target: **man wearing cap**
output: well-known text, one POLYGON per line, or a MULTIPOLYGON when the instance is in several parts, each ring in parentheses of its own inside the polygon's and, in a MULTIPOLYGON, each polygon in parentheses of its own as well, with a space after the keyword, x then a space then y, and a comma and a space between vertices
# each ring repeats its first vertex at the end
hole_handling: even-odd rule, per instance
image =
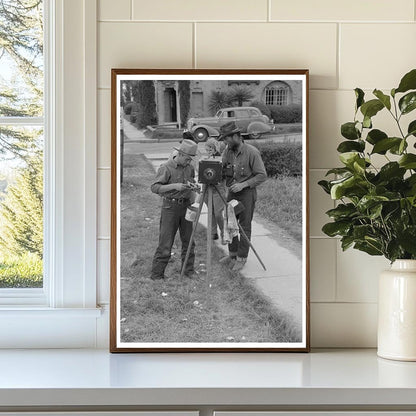
MULTIPOLYGON (((222 158, 224 171, 226 179, 226 185, 229 191, 227 200, 230 201, 234 199, 240 202, 243 206, 243 210, 236 216, 239 223, 249 239, 251 239, 251 225, 257 197, 256 187, 267 179, 266 171, 259 150, 253 146, 244 142, 239 129, 235 123, 232 121, 221 126, 219 140, 224 140, 227 145, 222 158)), ((233 271, 240 271, 244 266, 247 259, 250 246, 246 239, 240 235, 234 238, 229 246, 229 255, 219 261, 226 264, 231 267, 233 271)))
MULTIPOLYGON (((195 171, 191 163, 192 159, 197 153, 197 144, 185 138, 177 149, 177 154, 165 163, 161 165, 158 171, 154 182, 151 186, 151 191, 162 196, 162 202, 159 237, 159 243, 153 259, 151 275, 151 279, 156 280, 165 278, 165 270, 171 256, 171 251, 178 228, 182 244, 181 255, 182 262, 183 264, 192 233, 193 223, 185 219, 187 207, 193 202, 194 193, 188 183, 190 182, 194 183, 195 171)), ((194 242, 193 244, 185 270, 185 275, 191 278, 194 271, 194 242)))

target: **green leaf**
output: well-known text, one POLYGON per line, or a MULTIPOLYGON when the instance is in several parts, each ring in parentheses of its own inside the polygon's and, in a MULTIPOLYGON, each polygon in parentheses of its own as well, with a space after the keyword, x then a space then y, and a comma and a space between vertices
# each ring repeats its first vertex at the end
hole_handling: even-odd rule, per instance
POLYGON ((400 92, 405 92, 412 89, 416 89, 416 69, 413 69, 404 75, 400 82, 399 87, 395 89, 395 93, 400 92))
POLYGON ((402 248, 406 251, 412 254, 416 254, 416 226, 412 226, 407 228, 399 235, 398 240, 399 243, 402 248))
POLYGON ((406 114, 412 111, 416 108, 416 92, 410 92, 402 97, 399 101, 399 107, 402 114, 406 114))
POLYGON ((346 204, 339 204, 336 208, 328 210, 326 213, 328 216, 336 220, 352 216, 353 215, 357 212, 355 207, 353 203, 350 203, 346 204))
POLYGON ((394 177, 396 177, 402 179, 406 171, 404 168, 401 168, 398 162, 390 162, 381 167, 381 168, 378 174, 378 178, 379 177, 381 181, 387 181, 394 177))
POLYGON ((374 130, 369 131, 367 136, 366 141, 373 145, 374 145, 381 140, 386 138, 389 136, 384 132, 383 131, 376 129, 372 129, 374 130))
POLYGON ((339 157, 340 161, 347 166, 352 166, 355 160, 359 159, 359 154, 356 152, 346 152, 339 155, 339 157))
POLYGON ((401 155, 402 155, 405 149, 407 148, 408 144, 406 140, 404 139, 399 139, 401 140, 399 144, 397 145, 392 146, 389 150, 392 154, 401 155))
POLYGON ((337 148, 337 152, 343 153, 353 151, 363 152, 365 148, 365 143, 362 139, 358 141, 347 141, 341 142, 337 148))
POLYGON ((362 105, 360 109, 365 118, 370 118, 376 115, 379 111, 383 109, 384 107, 383 103, 381 102, 377 99, 373 99, 368 101, 363 104, 362 105))
POLYGON ((324 191, 328 194, 330 194, 330 186, 329 181, 323 180, 322 180, 318 182, 318 185, 322 187, 324 191))
POLYGON ((354 242, 354 240, 353 236, 352 236, 346 235, 348 236, 343 236, 341 240, 341 246, 343 251, 351 247, 354 242))
POLYGON ((327 235, 331 237, 335 237, 337 235, 342 235, 340 236, 347 234, 347 233, 351 226, 351 223, 348 221, 338 221, 334 222, 325 224, 322 228, 322 231, 327 235))
POLYGON ((401 167, 407 169, 416 169, 416 155, 414 154, 409 153, 404 155, 399 159, 399 161, 398 162, 401 167))
POLYGON ((361 137, 360 135, 360 131, 358 130, 356 126, 356 122, 348 122, 341 125, 341 135, 347 139, 350 140, 355 140, 361 137))
POLYGON ((392 137, 388 137, 379 141, 375 144, 371 153, 373 154, 377 153, 378 154, 385 154, 387 150, 391 149, 395 146, 399 147, 402 140, 401 138, 392 137))
POLYGON ((339 199, 343 196, 344 196, 346 190, 351 187, 355 186, 358 181, 357 177, 352 176, 348 178, 344 178, 340 181, 335 181, 338 183, 333 184, 330 191, 331 197, 333 200, 339 199))
POLYGON ((370 219, 374 220, 380 217, 382 212, 383 206, 380 202, 379 204, 377 204, 371 208, 370 209, 370 216, 369 214, 370 219))
POLYGON ((383 254, 381 250, 381 249, 375 247, 371 244, 368 242, 356 242, 354 246, 354 248, 367 253, 368 254, 374 256, 382 255, 383 254))
POLYGON ((415 136, 416 138, 416 120, 415 120, 411 122, 408 127, 408 136, 411 135, 415 136))
POLYGON ((385 108, 386 107, 389 111, 391 108, 391 103, 390 98, 389 96, 384 94, 381 90, 374 89, 373 94, 381 101, 385 108))
POLYGON ((365 236, 366 236, 373 233, 373 229, 372 229, 371 225, 365 224, 367 225, 359 225, 355 226, 353 230, 352 229, 352 234, 356 241, 357 240, 364 240, 365 236))
POLYGON ((364 102, 364 96, 365 94, 363 90, 359 88, 355 88, 356 102, 356 111, 359 109, 364 102))
POLYGON ((350 171, 352 170, 346 167, 341 167, 343 168, 335 168, 331 169, 326 172, 326 176, 331 175, 329 174, 344 175, 346 173, 352 172, 350 171))

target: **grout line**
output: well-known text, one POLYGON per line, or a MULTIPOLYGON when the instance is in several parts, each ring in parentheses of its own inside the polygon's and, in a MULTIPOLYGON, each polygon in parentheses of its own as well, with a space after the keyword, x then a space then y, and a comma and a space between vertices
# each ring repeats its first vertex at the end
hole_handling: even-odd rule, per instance
POLYGON ((110 240, 110 239, 109 235, 108 237, 104 236, 97 236, 97 240, 106 241, 106 240, 110 240))
POLYGON ((133 0, 130 0, 130 20, 133 20, 133 0))
POLYGON ((266 23, 308 24, 312 25, 317 24, 353 24, 360 25, 371 24, 375 25, 386 24, 405 24, 414 25, 414 20, 380 21, 371 21, 326 20, 270 20, 266 19, 259 19, 247 20, 239 19, 233 20, 229 19, 219 20, 206 20, 200 19, 196 20, 186 19, 182 20, 178 19, 177 20, 161 19, 136 19, 132 20, 124 19, 100 19, 96 22, 103 23, 191 23, 193 22, 200 23, 266 23))
POLYGON ((340 42, 340 24, 338 23, 337 22, 336 39, 336 64, 337 88, 338 89, 339 89, 340 83, 340 69, 341 65, 340 60, 341 51, 340 42))
POLYGON ((271 22, 271 0, 267 0, 267 22, 271 22))
POLYGON ((378 303, 377 301, 373 302, 369 301, 311 301, 311 303, 318 304, 330 304, 334 305, 355 304, 373 305, 377 305, 378 303))
POLYGON ((197 67, 197 63, 196 44, 197 40, 196 36, 197 26, 196 28, 197 23, 195 22, 193 22, 192 27, 192 68, 196 69, 197 67))
POLYGON ((97 167, 97 170, 105 170, 103 171, 111 170, 111 167, 109 167, 103 166, 105 167, 97 167))

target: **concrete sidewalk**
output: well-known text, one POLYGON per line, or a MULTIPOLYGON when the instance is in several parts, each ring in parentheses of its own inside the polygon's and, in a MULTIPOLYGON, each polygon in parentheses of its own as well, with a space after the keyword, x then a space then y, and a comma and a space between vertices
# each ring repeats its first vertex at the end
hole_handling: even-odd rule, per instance
POLYGON ((125 142, 132 142, 141 143, 152 142, 155 140, 147 138, 144 134, 144 129, 140 130, 126 119, 123 120, 123 125, 125 142))
MULTIPOLYGON (((275 307, 291 316, 293 325, 298 329, 299 335, 301 335, 302 323, 302 262, 294 254, 273 238, 271 231, 266 228, 254 219, 252 223, 252 233, 251 242, 267 268, 265 272, 251 249, 247 261, 247 262, 241 274, 248 279, 250 279, 263 295, 268 298, 275 307)), ((168 158, 169 154, 145 154, 156 170, 168 158)), ((199 223, 207 228, 207 206, 204 204, 199 223)), ((228 254, 228 247, 222 245, 218 240, 213 242, 226 254, 228 254)))

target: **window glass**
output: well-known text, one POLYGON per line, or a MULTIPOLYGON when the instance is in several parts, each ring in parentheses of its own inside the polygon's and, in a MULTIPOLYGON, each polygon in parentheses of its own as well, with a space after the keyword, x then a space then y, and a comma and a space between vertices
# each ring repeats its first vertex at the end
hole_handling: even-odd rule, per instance
POLYGON ((2 0, 0 11, 0 29, 1 33, 0 54, 0 288, 43 287, 43 184, 44 112, 43 97, 44 93, 43 22, 43 2, 39 0, 2 0))

